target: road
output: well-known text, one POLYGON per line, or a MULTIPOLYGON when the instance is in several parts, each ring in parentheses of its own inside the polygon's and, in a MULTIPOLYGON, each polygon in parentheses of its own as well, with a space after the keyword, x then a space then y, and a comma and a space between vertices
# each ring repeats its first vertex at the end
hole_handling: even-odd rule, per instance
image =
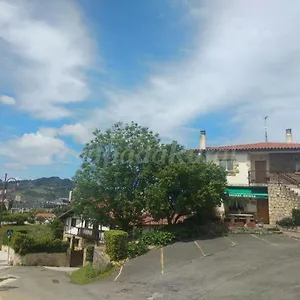
POLYGON ((92 299, 150 299, 211 299, 276 299, 299 299, 300 293, 300 279, 299 275, 300 263, 300 241, 291 239, 280 235, 265 236, 245 235, 235 235, 228 238, 219 238, 211 240, 194 241, 186 243, 179 243, 156 250, 130 261, 123 269, 102 281, 86 286, 80 286, 70 283, 68 276, 64 273, 46 269, 42 267, 15 267, 0 271, 4 274, 11 274, 19 278, 0 288, 0 299, 6 300, 65 299, 63 300, 92 299))

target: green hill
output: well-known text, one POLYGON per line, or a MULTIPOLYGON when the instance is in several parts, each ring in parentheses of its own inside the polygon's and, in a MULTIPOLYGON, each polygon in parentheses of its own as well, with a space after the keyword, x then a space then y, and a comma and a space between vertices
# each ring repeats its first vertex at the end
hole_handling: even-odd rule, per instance
MULTIPOLYGON (((20 195, 23 201, 35 201, 33 202, 42 201, 52 201, 59 198, 68 198, 69 194, 69 191, 73 189, 73 182, 69 179, 62 179, 58 177, 52 177, 48 178, 42 177, 44 178, 40 178, 33 180, 24 180, 18 181, 17 191, 9 194, 8 198, 14 199, 16 195, 20 195)), ((8 188, 10 191, 14 186, 14 182, 10 182, 8 188)), ((3 182, 0 181, 0 187, 3 188, 3 182)))

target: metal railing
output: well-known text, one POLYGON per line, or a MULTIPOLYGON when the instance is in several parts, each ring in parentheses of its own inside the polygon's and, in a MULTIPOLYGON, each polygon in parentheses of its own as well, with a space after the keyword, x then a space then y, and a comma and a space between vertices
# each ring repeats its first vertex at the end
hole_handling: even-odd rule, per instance
POLYGON ((281 172, 269 170, 257 171, 259 170, 252 170, 248 171, 248 181, 249 185, 252 184, 266 184, 271 183, 282 184, 295 185, 300 187, 300 175, 292 172, 281 172))

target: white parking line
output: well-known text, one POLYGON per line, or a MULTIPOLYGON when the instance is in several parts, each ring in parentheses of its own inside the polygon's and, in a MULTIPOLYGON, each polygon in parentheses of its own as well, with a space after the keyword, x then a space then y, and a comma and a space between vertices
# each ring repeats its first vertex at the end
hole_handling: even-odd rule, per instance
POLYGON ((224 239, 228 240, 231 244, 231 246, 235 246, 237 244, 234 242, 226 236, 222 236, 224 237, 224 239))
POLYGON ((265 242, 266 243, 277 246, 278 245, 269 241, 259 237, 253 234, 250 235, 255 238, 265 242))
POLYGON ((197 241, 194 241, 195 244, 198 248, 203 256, 204 258, 206 255, 200 245, 197 241))

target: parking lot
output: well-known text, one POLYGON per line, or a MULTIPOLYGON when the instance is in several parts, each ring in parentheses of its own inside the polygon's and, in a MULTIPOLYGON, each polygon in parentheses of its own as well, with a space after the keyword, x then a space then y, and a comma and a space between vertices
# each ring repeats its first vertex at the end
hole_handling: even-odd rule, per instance
POLYGON ((65 274, 40 268, 11 268, 6 271, 20 278, 11 283, 9 288, 2 290, 3 299, 42 299, 53 299, 53 290, 57 299, 114 299, 150 299, 258 299, 300 299, 300 293, 300 241, 281 235, 232 235, 232 236, 206 240, 199 240, 182 243, 178 243, 154 250, 143 256, 133 259, 110 277, 87 286, 78 286, 71 283, 65 274))
POLYGON ((186 297, 191 299, 300 299, 300 279, 298 275, 300 267, 300 240, 291 239, 282 235, 235 235, 208 240, 199 240, 171 245, 154 251, 145 256, 139 257, 129 262, 114 278, 115 282, 139 284, 149 287, 154 294, 169 299, 182 299, 186 297))

